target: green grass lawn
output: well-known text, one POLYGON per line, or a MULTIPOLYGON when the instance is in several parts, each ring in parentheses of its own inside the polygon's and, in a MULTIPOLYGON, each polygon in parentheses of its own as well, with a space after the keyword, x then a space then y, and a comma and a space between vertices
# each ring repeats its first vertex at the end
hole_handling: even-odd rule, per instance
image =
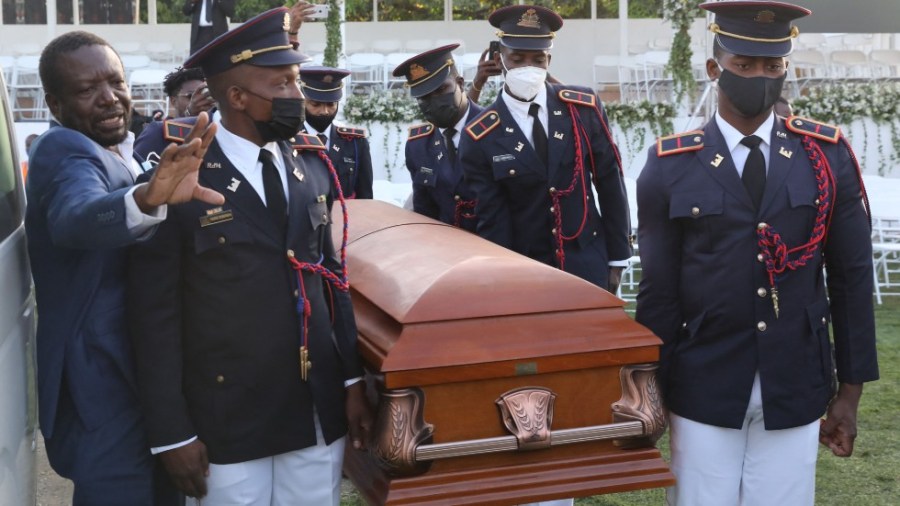
MULTIPOLYGON (((876 314, 879 360, 881 380, 866 385, 860 407, 858 424, 859 432, 853 456, 848 458, 837 458, 824 448, 820 447, 817 476, 816 504, 820 506, 900 506, 900 384, 900 298, 886 297, 884 305, 876 307, 876 314)), ((664 493, 662 488, 628 493, 613 494, 577 499, 576 506, 658 506, 664 504, 664 493)), ((364 504, 352 491, 341 502, 342 506, 355 506, 364 504)), ((658 443, 664 457, 668 458, 668 443, 666 435, 658 443)))

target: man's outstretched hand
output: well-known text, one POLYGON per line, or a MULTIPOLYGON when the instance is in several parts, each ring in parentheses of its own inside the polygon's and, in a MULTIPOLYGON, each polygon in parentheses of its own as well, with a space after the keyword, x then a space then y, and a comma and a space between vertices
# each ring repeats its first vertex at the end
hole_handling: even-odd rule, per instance
POLYGON ((181 145, 170 144, 161 154, 159 163, 148 184, 140 185, 134 192, 135 201, 142 212, 147 213, 164 204, 179 204, 195 199, 216 205, 224 203, 224 196, 217 192, 199 185, 198 180, 198 172, 206 152, 215 135, 217 125, 211 122, 206 112, 199 114, 192 130, 181 145))

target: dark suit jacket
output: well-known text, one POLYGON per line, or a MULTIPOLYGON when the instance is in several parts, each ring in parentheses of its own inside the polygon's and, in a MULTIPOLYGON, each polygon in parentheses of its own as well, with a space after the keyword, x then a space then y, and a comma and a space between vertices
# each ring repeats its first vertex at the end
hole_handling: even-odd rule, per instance
POLYGON ((171 445, 196 435, 207 445, 210 461, 219 464, 247 461, 316 445, 312 407, 316 408, 328 444, 347 433, 344 381, 363 374, 356 350, 356 328, 348 293, 327 286, 320 275, 303 272, 301 287, 288 261, 289 249, 300 261, 320 263, 335 273, 341 269, 330 231, 330 174, 314 151, 301 151, 295 156, 289 143, 281 144, 289 181, 289 220, 287 238, 283 237, 254 189, 225 157, 216 141, 212 143, 200 172, 200 183, 225 194, 226 202, 221 208, 229 219, 205 223, 214 206, 195 202, 169 207, 168 216, 153 239, 134 248, 130 259, 129 320, 135 341, 140 386, 151 446, 171 445), (310 309, 308 335, 312 367, 309 381, 301 381, 299 359, 301 320, 297 315, 298 297, 305 293, 310 309))
MULTIPOLYGON (((369 142, 360 129, 339 127, 333 124, 330 128, 329 137, 331 144, 328 150, 328 155, 331 160, 338 175, 342 190, 346 198, 361 199, 373 199, 373 172, 369 142)), ((334 197, 338 197, 335 192, 334 197)))
POLYGON ((190 50, 192 54, 214 38, 228 31, 228 26, 227 17, 234 17, 235 0, 212 0, 213 7, 211 15, 212 23, 212 27, 211 37, 207 40, 199 40, 199 19, 202 8, 202 3, 207 0, 200 0, 195 3, 193 0, 185 0, 182 10, 183 14, 191 17, 191 27, 190 50))
MULTIPOLYGON (((569 108, 558 96, 563 89, 593 95, 593 91, 587 88, 547 84, 549 166, 545 168, 500 97, 480 117, 495 111, 501 123, 477 140, 470 134, 471 122, 462 138, 460 150, 466 180, 477 196, 478 235, 544 263, 559 267, 556 252, 554 206, 550 190, 564 190, 572 186, 576 154, 573 121, 569 108)), ((590 150, 583 144, 581 156, 585 166, 584 179, 575 182, 575 192, 560 199, 562 234, 573 239, 564 241, 565 264, 564 270, 605 288, 608 284, 608 260, 627 260, 632 253, 628 237, 630 233, 628 205, 617 152, 609 132, 605 114, 597 98, 595 106, 576 105, 577 118, 588 135, 590 150), (599 214, 591 190, 592 183, 599 196, 599 214)))
POLYGON ((125 305, 126 246, 136 241, 126 227, 124 197, 135 181, 128 163, 79 132, 54 124, 32 146, 27 187, 26 232, 38 306, 41 314, 38 325, 37 348, 40 424, 46 439, 53 436, 62 382, 66 382, 78 415, 88 430, 98 427, 126 409, 138 405, 131 343, 126 336, 125 305))
POLYGON ((833 350, 840 382, 859 383, 878 378, 872 302, 873 277, 870 229, 863 205, 857 167, 844 138, 835 143, 818 140, 837 181, 836 198, 824 253, 819 249, 807 265, 778 277, 780 315, 776 319, 765 266, 758 258, 757 225, 762 221, 772 226, 790 248, 808 242, 816 214, 817 186, 809 157, 798 135, 785 128, 784 118, 775 120, 766 185, 759 213, 754 209, 715 121, 711 121, 703 128, 702 149, 659 157, 654 146, 638 181, 639 246, 642 275, 636 318, 663 339, 660 375, 666 406, 678 415, 706 424, 739 429, 742 425, 756 371, 760 374, 765 425, 768 430, 788 428, 810 423, 823 414, 833 394, 833 350), (834 328, 834 351, 829 341, 828 319, 834 328), (823 268, 827 271, 827 292, 823 268))
MULTIPOLYGON (((459 154, 455 163, 451 161, 447 149, 446 142, 438 128, 429 124, 411 128, 411 137, 406 144, 406 166, 410 173, 413 187, 413 208, 416 212, 452 225, 457 225, 466 230, 474 232, 477 224, 474 207, 456 208, 462 202, 474 202, 476 198, 474 191, 465 183, 459 154), (425 126, 431 130, 427 135, 416 136, 416 132, 425 126)), ((466 123, 478 117, 483 109, 470 100, 470 107, 466 119, 466 123)), ((466 133, 461 132, 460 140, 466 133)))

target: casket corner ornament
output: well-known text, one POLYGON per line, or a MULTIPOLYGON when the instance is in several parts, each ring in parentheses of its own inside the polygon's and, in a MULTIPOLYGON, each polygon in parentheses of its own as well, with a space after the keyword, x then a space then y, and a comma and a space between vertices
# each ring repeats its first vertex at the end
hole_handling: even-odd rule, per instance
POLYGON ((634 448, 654 445, 666 430, 666 416, 656 375, 658 364, 639 364, 622 367, 620 371, 620 378, 622 397, 611 405, 614 422, 638 421, 642 423, 644 430, 640 436, 617 439, 613 441, 617 446, 625 448, 634 448))
POLYGON ((425 422, 423 418, 424 394, 419 388, 406 388, 395 390, 388 390, 380 393, 380 402, 376 417, 373 448, 372 452, 379 466, 393 476, 406 476, 425 473, 431 462, 416 461, 416 449, 421 444, 430 442, 434 429, 432 425, 425 422))

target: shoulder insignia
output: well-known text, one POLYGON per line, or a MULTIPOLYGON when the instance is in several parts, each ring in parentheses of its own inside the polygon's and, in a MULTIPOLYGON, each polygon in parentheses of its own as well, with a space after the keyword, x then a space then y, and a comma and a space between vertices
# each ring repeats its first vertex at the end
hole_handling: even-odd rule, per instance
POLYGON ((299 133, 295 135, 292 141, 292 147, 296 150, 325 150, 326 147, 317 136, 309 134, 299 133))
POLYGON ((788 130, 801 135, 807 135, 814 138, 832 143, 837 143, 841 135, 839 127, 816 121, 811 119, 795 116, 791 116, 785 120, 785 125, 788 130))
POLYGON ((415 125, 409 128, 409 133, 408 140, 412 140, 427 136, 431 134, 434 129, 434 125, 430 123, 424 123, 426 124, 415 125))
POLYGON ((164 120, 163 127, 163 136, 166 141, 181 143, 183 143, 193 127, 193 123, 189 123, 181 121, 171 120, 164 120))
POLYGON ((499 125, 500 121, 499 114, 493 110, 486 110, 481 116, 469 123, 465 130, 473 140, 479 140, 499 125))
POLYGON ((657 138, 657 156, 662 157, 674 154, 699 150, 704 147, 703 140, 704 132, 700 130, 691 131, 657 138))
POLYGON ((339 135, 351 137, 365 138, 367 137, 367 133, 365 129, 349 127, 337 127, 336 130, 339 135))
POLYGON ((593 107, 596 105, 596 95, 573 90, 563 89, 558 94, 558 98, 564 102, 593 107))

